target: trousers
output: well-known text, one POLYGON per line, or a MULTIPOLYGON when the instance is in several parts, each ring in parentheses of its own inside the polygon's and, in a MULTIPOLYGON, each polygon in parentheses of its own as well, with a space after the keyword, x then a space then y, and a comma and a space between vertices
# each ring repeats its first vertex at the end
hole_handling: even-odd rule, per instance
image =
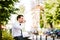
POLYGON ((23 37, 22 36, 18 36, 13 38, 16 40, 23 40, 23 37))

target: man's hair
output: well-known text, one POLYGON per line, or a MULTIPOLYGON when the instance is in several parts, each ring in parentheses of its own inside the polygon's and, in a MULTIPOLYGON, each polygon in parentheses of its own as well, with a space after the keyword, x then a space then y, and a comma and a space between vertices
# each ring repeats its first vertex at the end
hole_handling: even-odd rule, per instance
POLYGON ((19 17, 20 18, 24 16, 22 15, 18 15, 17 17, 17 21, 19 17))

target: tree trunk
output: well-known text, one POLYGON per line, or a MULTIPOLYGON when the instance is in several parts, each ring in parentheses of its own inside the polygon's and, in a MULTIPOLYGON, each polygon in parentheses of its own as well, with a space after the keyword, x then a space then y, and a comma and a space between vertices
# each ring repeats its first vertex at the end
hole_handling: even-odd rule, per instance
POLYGON ((50 26, 52 29, 53 27, 53 25, 51 21, 50 26))
POLYGON ((1 23, 0 26, 0 40, 2 40, 2 32, 1 23))
POLYGON ((53 23, 51 21, 50 26, 50 28, 53 33, 54 30, 53 23))

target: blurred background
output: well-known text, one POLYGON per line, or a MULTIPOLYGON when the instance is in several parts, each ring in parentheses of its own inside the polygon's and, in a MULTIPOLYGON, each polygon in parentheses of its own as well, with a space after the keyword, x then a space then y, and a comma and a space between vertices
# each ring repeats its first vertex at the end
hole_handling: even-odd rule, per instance
MULTIPOLYGON (((12 33, 11 30, 12 26, 15 21, 18 21, 16 19, 17 15, 21 15, 20 14, 24 15, 24 17, 26 21, 23 25, 25 28, 22 30, 27 30, 23 32, 28 32, 32 33, 30 32, 32 28, 38 31, 38 40, 40 40, 39 37, 41 35, 43 36, 41 37, 48 35, 46 36, 51 36, 52 34, 52 37, 54 33, 55 40, 59 40, 60 40, 60 4, 60 0, 0 0, 0 34, 3 36, 1 36, 3 40, 14 40, 11 34, 12 33), (52 32, 52 30, 53 30, 53 31, 52 32), (59 39, 58 39, 58 38, 59 38, 59 39)), ((50 38, 50 40, 53 39, 51 37, 47 39, 49 40, 50 38)), ((44 40, 43 38, 42 40, 44 40)), ((32 31, 33 31, 33 30, 32 29, 32 31)), ((36 37, 35 36, 35 38, 36 38, 36 37)), ((32 40, 33 40, 33 39, 32 38, 32 40)), ((35 39, 34 38, 34 40, 35 40, 35 39)))

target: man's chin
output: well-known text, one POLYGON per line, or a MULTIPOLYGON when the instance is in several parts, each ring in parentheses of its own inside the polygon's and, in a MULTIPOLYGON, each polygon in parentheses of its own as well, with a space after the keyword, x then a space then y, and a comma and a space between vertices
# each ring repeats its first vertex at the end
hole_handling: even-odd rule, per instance
POLYGON ((27 21, 22 21, 19 23, 25 23, 27 21))
POLYGON ((21 22, 19 23, 23 23, 25 22, 21 22))

